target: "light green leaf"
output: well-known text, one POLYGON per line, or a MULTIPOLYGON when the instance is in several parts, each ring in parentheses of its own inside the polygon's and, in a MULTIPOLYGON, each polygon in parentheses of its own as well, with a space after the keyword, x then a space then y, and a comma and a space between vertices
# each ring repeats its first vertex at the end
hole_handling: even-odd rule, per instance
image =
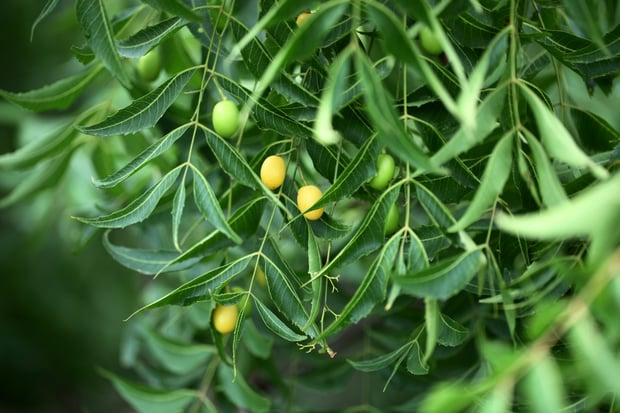
POLYGON ((191 257, 184 260, 177 261, 180 255, 177 251, 130 248, 113 244, 109 238, 110 231, 106 231, 103 236, 103 243, 104 247, 111 257, 124 266, 131 269, 147 275, 158 274, 164 271, 169 272, 177 271, 191 267, 200 260, 200 257, 191 257), (174 261, 174 264, 169 264, 174 261))
POLYGON ((425 306, 425 316, 426 340, 424 356, 422 365, 427 365, 429 359, 431 358, 437 343, 439 326, 439 318, 440 314, 437 299, 427 298, 424 300, 425 306))
POLYGON ((123 85, 128 86, 130 82, 116 47, 112 25, 109 20, 102 0, 77 0, 76 5, 76 13, 78 20, 88 44, 94 53, 101 61, 104 65, 123 85))
POLYGON ((125 40, 119 42, 117 47, 121 56, 132 58, 141 57, 158 44, 169 35, 177 30, 187 24, 187 20, 177 17, 173 17, 160 22, 154 25, 146 27, 125 40))
POLYGON ((403 123, 399 118, 394 108, 394 103, 383 86, 368 58, 361 53, 356 53, 356 66, 360 79, 365 86, 363 90, 366 101, 366 109, 376 130, 379 141, 392 151, 395 155, 408 162, 420 172, 433 172, 437 173, 441 171, 415 143, 411 136, 405 131, 403 123))
POLYGON ((512 133, 509 133, 500 139, 490 156, 483 173, 480 185, 466 211, 457 223, 447 229, 451 232, 456 232, 464 229, 481 217, 484 213, 493 203, 501 193, 510 173, 512 158, 512 133))
POLYGON ((130 104, 107 118, 103 121, 94 125, 77 127, 80 131, 86 134, 98 136, 109 136, 121 134, 125 135, 136 132, 145 128, 153 127, 164 114, 170 105, 171 106, 189 81, 195 70, 189 70, 180 73, 171 78, 149 93, 135 100, 130 104))
POLYGON ((525 377, 524 389, 529 403, 529 411, 536 413, 558 412, 563 410, 565 406, 565 399, 563 381, 561 376, 562 374, 552 356, 548 355, 543 358, 533 363, 530 370, 525 377))
POLYGON ((531 149, 539 183, 540 194, 545 205, 549 207, 565 202, 568 198, 560 181, 557 174, 547 156, 542 146, 532 134, 527 130, 522 130, 531 149))
POLYGON ((571 329, 568 334, 571 351, 576 359, 581 361, 580 366, 587 375, 589 383, 598 388, 601 395, 606 394, 620 394, 620 382, 616 373, 620 370, 620 362, 618 358, 616 349, 610 347, 596 324, 589 316, 585 316, 576 323, 571 329))
POLYGON ((308 320, 301 330, 303 331, 307 330, 316 319, 320 311, 323 307, 324 288, 325 280, 323 276, 315 276, 319 271, 322 265, 321 253, 317 241, 307 220, 303 220, 307 228, 306 228, 308 235, 307 249, 308 259, 308 273, 311 279, 310 283, 312 288, 311 307, 308 320))
POLYGON ((588 236, 593 240, 587 258, 595 262, 605 256, 613 247, 620 236, 620 232, 608 230, 617 227, 620 217, 620 174, 616 174, 608 180, 589 187, 568 201, 545 210, 518 216, 511 216, 504 214, 499 214, 496 219, 496 223, 502 230, 522 237, 546 240, 552 240, 565 239, 582 236, 588 236))
POLYGON ((184 176, 181 183, 178 186, 173 199, 171 214, 172 216, 172 230, 173 244, 177 250, 181 250, 179 244, 178 235, 185 204, 186 193, 185 186, 185 176, 184 176))
POLYGON ((0 208, 5 208, 23 200, 45 189, 55 186, 63 176, 70 162, 74 148, 70 149, 50 159, 45 160, 39 163, 33 170, 28 172, 28 176, 23 180, 8 194, 0 199, 0 208))
POLYGON ((93 182, 97 187, 104 188, 112 187, 123 181, 136 172, 150 161, 163 153, 173 145, 177 140, 183 136, 190 126, 188 123, 175 129, 162 138, 152 144, 122 168, 113 174, 101 180, 94 180, 93 182))
POLYGON ((453 137, 438 151, 431 158, 434 163, 440 165, 483 142, 486 137, 495 129, 499 126, 497 120, 503 109, 505 101, 506 87, 501 87, 493 91, 483 99, 476 113, 475 120, 471 128, 465 127, 461 127, 453 137))
POLYGON ((94 218, 76 217, 72 217, 75 219, 86 224, 101 228, 122 228, 142 221, 149 217, 154 210, 162 196, 169 190, 176 180, 180 172, 180 166, 169 172, 156 184, 140 196, 125 207, 109 214, 94 218))
POLYGON ((409 351, 410 347, 410 343, 406 343, 406 344, 388 353, 383 354, 372 359, 357 361, 347 359, 347 362, 352 365, 356 369, 365 372, 371 372, 380 370, 390 366, 409 351))
POLYGON ((254 302, 257 310, 266 327, 280 337, 287 341, 294 342, 304 341, 307 337, 297 333, 290 328, 267 307, 258 299, 254 298, 254 302))
POLYGON ((418 341, 414 341, 411 350, 408 355, 407 360, 406 366, 408 371, 412 374, 417 375, 424 375, 428 374, 429 368, 428 364, 424 360, 420 346, 418 341))
POLYGON ((32 42, 34 35, 35 30, 38 24, 44 19, 55 9, 59 2, 59 0, 48 0, 47 2, 33 23, 31 27, 30 41, 32 42))
POLYGON ((313 136, 321 145, 330 145, 339 143, 342 139, 341 133, 334 129, 332 122, 332 117, 340 108, 344 92, 348 85, 347 82, 352 51, 352 48, 347 48, 337 56, 330 66, 328 74, 326 86, 323 90, 313 129, 313 136))
POLYGON ((401 287, 403 292, 417 297, 441 299, 444 300, 454 295, 463 290, 482 268, 486 262, 483 254, 480 249, 474 249, 463 253, 451 259, 445 259, 425 269, 411 274, 401 275, 392 274, 392 280, 401 287))
POLYGON ((270 411, 271 403, 269 399, 259 394, 247 384, 244 378, 239 374, 235 374, 232 368, 225 363, 219 363, 217 371, 219 383, 223 392, 235 405, 255 413, 265 413, 270 411))
POLYGON ((21 93, 15 93, 3 90, 0 90, 0 96, 13 103, 33 111, 39 112, 51 110, 60 110, 68 108, 84 91, 93 81, 96 77, 102 71, 103 67, 99 65, 95 65, 90 67, 79 74, 68 77, 41 88, 21 93))
POLYGON ((445 314, 439 312, 438 338, 437 336, 438 343, 444 346, 453 347, 460 345, 466 340, 469 335, 469 330, 465 327, 445 314))
POLYGON ((609 173, 603 168, 590 159, 577 145, 572 137, 564 125, 533 91, 523 83, 519 83, 520 88, 532 111, 535 117, 541 138, 542 143, 549 155, 559 160, 577 168, 589 168, 592 173, 599 178, 603 179, 608 177, 609 173))
POLYGON ((192 165, 193 175, 193 183, 194 199, 197 206, 205 218, 209 222, 235 242, 239 244, 243 240, 233 230, 227 220, 218 202, 217 198, 210 185, 202 173, 196 167, 192 165))
POLYGON ((146 386, 124 380, 109 372, 100 369, 99 372, 106 378, 111 381, 116 390, 140 413, 161 413, 180 412, 191 402, 199 396, 195 391, 183 389, 176 390, 160 389, 146 386))
POLYGON ((191 343, 187 343, 167 337, 145 326, 141 331, 141 335, 151 356, 167 370, 175 374, 182 375, 188 374, 197 369, 204 367, 207 361, 217 353, 215 346, 211 345, 191 343))

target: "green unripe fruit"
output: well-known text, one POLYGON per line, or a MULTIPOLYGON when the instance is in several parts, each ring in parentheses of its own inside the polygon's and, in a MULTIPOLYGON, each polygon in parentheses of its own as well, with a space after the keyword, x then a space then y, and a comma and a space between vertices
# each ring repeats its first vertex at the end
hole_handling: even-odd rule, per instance
POLYGON ((425 26, 420 30, 420 39, 422 47, 426 52, 433 55, 437 55, 443 52, 442 46, 437 38, 433 32, 429 27, 425 26))
POLYGON ((162 66, 161 55, 158 49, 153 49, 153 50, 139 58, 137 64, 137 70, 140 77, 147 82, 151 82, 155 80, 159 75, 162 66))
POLYGON ((239 128, 239 111, 235 103, 229 100, 223 100, 214 105, 212 113, 212 121, 214 130, 223 137, 227 138, 233 136, 239 128))
POLYGON ((384 231, 385 235, 394 233, 398 229, 399 223, 399 212, 396 204, 393 204, 390 209, 387 215, 384 227, 384 231))
POLYGON ((393 177, 395 168, 394 160, 392 156, 388 154, 379 154, 376 162, 377 168, 377 174, 369 181, 369 185, 373 188, 377 190, 381 190, 385 189, 393 177))

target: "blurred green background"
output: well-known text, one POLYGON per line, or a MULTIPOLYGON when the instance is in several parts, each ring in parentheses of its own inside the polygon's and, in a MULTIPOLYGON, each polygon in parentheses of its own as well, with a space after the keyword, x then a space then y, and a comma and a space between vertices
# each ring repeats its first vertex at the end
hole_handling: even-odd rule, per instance
MULTIPOLYGON (((97 372, 97 366, 114 371, 120 370, 119 347, 125 325, 123 319, 137 307, 138 283, 141 278, 117 265, 102 248, 99 234, 88 242, 83 241, 84 227, 71 220, 70 216, 96 200, 96 191, 90 183, 90 164, 84 154, 75 156, 58 189, 42 191, 27 201, 0 211, 0 412, 121 412, 130 410, 113 389, 97 372)), ((74 72, 78 65, 68 47, 81 42, 74 18, 73 1, 61 1, 55 11, 38 26, 31 42, 29 29, 47 1, 37 0, 5 0, 0 7, 0 52, 3 62, 0 66, 0 88, 12 91, 24 91, 43 86, 74 72)), ((35 115, 0 100, 0 153, 11 152, 25 142, 51 132, 53 126, 69 118, 69 114, 58 113, 35 115)), ((0 196, 5 196, 25 175, 0 171, 0 196)))

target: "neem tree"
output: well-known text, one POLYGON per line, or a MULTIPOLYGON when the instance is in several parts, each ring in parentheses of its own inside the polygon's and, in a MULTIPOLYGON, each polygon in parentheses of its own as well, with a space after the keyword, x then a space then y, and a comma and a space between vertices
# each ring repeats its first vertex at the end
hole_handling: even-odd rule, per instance
MULTIPOLYGON (((618 172, 620 95, 614 81, 620 68, 620 6, 617 1, 529 0, 387 0, 275 1, 159 0, 130 1, 76 0, 74 12, 84 35, 84 44, 72 47, 83 71, 27 93, 0 92, 5 99, 38 113, 64 109, 73 119, 63 128, 0 158, 2 169, 27 170, 26 178, 0 201, 6 207, 44 188, 57 186, 75 154, 88 154, 99 193, 89 209, 75 214, 86 235, 96 228, 108 253, 124 266, 151 276, 144 289, 144 305, 129 318, 123 359, 142 379, 141 385, 104 372, 121 394, 141 412, 288 411, 482 411, 613 411, 620 395, 620 322, 620 176, 618 172)), ((43 24, 59 1, 49 0, 36 23, 43 24)))

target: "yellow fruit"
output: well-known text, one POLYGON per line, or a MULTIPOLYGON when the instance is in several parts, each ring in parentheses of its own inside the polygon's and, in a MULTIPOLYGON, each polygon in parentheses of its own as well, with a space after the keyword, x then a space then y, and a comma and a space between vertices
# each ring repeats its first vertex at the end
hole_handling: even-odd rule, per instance
POLYGON ((238 309, 237 305, 231 305, 225 306, 217 304, 213 312, 212 317, 213 325, 216 330, 217 331, 222 334, 227 334, 234 331, 237 322, 238 316, 238 309))
MULTIPOLYGON (((303 212, 307 210, 311 207, 320 199, 322 195, 322 191, 318 187, 314 185, 305 185, 299 189, 297 196, 297 204, 300 211, 303 212)), ((314 210, 310 211, 304 213, 304 217, 309 220, 319 220, 325 210, 323 208, 319 208, 314 210)))
POLYGON ((311 13, 307 12, 303 12, 299 14, 296 20, 296 24, 298 27, 302 25, 311 15, 311 13))
POLYGON ((260 175, 262 182, 270 189, 275 189, 281 186, 284 181, 286 173, 286 167, 284 159, 282 157, 275 155, 271 155, 264 160, 261 166, 260 175))
POLYGON ((265 287, 267 286, 267 282, 265 274, 263 270, 259 267, 257 267, 255 275, 255 279, 258 284, 263 287, 265 287))

